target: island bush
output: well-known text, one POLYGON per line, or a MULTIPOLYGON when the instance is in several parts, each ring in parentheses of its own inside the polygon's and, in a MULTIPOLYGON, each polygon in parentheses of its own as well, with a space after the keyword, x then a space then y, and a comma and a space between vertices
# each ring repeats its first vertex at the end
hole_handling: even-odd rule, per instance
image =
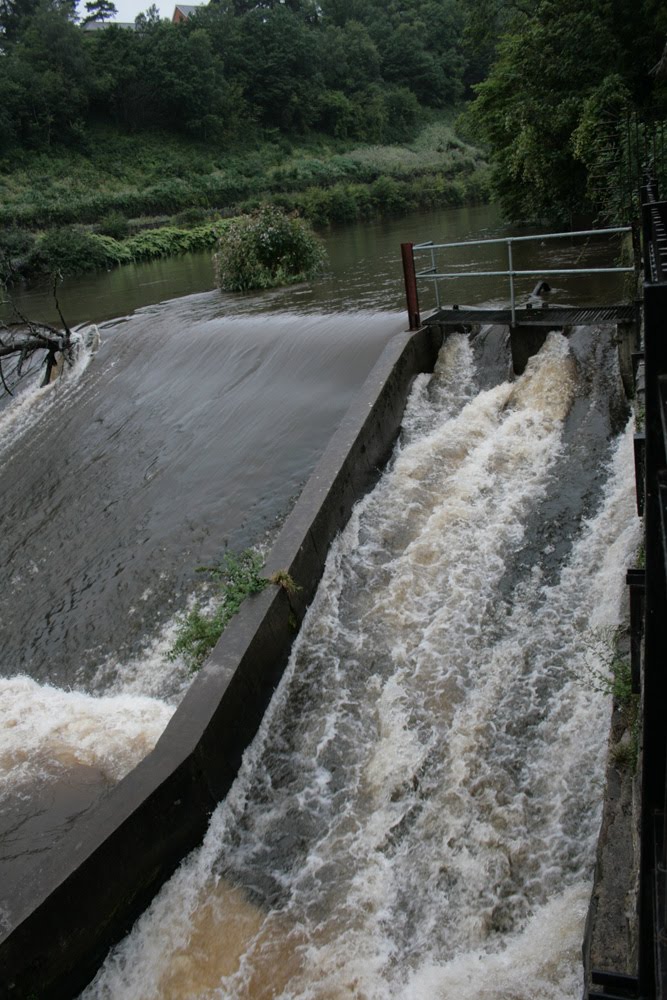
POLYGON ((216 274, 219 286, 225 291, 243 291, 266 288, 307 280, 322 267, 325 257, 324 248, 306 221, 273 205, 264 205, 251 214, 230 221, 220 236, 215 257, 216 274))

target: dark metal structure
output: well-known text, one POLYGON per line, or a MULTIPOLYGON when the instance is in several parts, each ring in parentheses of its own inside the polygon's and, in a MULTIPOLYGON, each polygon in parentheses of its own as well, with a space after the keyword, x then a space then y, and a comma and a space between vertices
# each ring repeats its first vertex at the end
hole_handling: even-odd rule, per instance
POLYGON ((638 996, 660 1000, 667 997, 667 861, 665 820, 667 741, 667 202, 659 200, 655 184, 648 183, 643 187, 642 226, 644 258, 644 351, 646 428, 643 461, 644 482, 637 485, 643 490, 645 527, 645 584, 644 639, 641 672, 643 715, 642 789, 640 859, 638 996))
POLYGON ((567 326, 592 325, 603 323, 632 323, 636 321, 635 306, 626 304, 619 305, 581 307, 573 307, 546 305, 540 308, 536 308, 529 305, 515 309, 513 325, 511 309, 477 309, 457 306, 438 309, 424 321, 428 324, 436 324, 454 327, 482 324, 506 325, 555 328, 567 326))
MULTIPOLYGON (((531 325, 547 325, 552 321, 544 314, 541 321, 532 322, 537 312, 530 308, 535 303, 541 306, 539 288, 550 289, 544 277, 600 274, 631 273, 635 270, 634 266, 586 267, 545 267, 527 269, 516 266, 514 249, 526 244, 542 245, 549 241, 561 241, 584 237, 596 237, 632 233, 632 226, 617 226, 611 228, 537 234, 447 243, 428 242, 419 244, 403 243, 401 249, 410 330, 419 329, 420 315, 418 296, 418 282, 431 284, 435 292, 436 315, 428 320, 450 321, 450 325, 455 325, 459 318, 456 314, 457 305, 442 309, 441 288, 443 281, 447 286, 461 278, 500 278, 508 280, 509 310, 476 308, 466 310, 475 314, 474 322, 509 324, 513 329, 522 321, 531 325), (507 255, 506 269, 449 265, 440 266, 440 254, 452 250, 461 251, 490 247, 504 247, 507 255), (540 279, 531 299, 536 299, 522 308, 518 308, 516 281, 527 276, 540 279), (416 266, 415 254, 420 255, 421 267, 416 266), (426 267, 423 262, 425 256, 427 260, 426 267)), ((601 317, 587 315, 582 311, 584 317, 579 323, 605 322, 601 317)), ((554 321, 560 325, 577 322, 559 317, 554 321)))

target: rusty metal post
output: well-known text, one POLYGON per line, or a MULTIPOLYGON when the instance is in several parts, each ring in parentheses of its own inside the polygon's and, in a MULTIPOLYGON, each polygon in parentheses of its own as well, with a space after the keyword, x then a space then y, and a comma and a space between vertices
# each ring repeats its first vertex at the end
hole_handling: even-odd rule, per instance
POLYGON ((418 330, 421 326, 417 288, 416 275, 413 251, 414 243, 402 243, 401 248, 406 294, 408 316, 409 320, 409 330, 414 331, 418 330))

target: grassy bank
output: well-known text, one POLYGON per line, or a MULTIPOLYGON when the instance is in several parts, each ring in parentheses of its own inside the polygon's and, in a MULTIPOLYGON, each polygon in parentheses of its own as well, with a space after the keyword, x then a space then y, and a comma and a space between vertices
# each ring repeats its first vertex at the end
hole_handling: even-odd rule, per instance
POLYGON ((329 139, 312 138, 296 146, 283 138, 269 138, 258 148, 225 153, 169 136, 142 134, 140 141, 105 129, 91 135, 85 152, 64 150, 51 156, 25 154, 0 174, 0 243, 11 257, 16 273, 26 277, 50 270, 55 257, 66 249, 64 270, 88 270, 191 251, 214 245, 223 220, 268 202, 298 213, 317 226, 484 200, 488 197, 486 165, 479 151, 458 138, 449 124, 436 122, 423 127, 412 143, 399 146, 346 146, 329 139), (71 253, 63 227, 81 227, 71 239, 76 245, 71 253))

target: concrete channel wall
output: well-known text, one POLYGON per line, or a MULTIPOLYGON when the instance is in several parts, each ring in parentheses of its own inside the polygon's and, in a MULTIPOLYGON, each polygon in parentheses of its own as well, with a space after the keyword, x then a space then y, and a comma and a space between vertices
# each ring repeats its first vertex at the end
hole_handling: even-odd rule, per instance
POLYGON ((185 855, 202 840, 212 811, 228 791, 286 665, 298 627, 319 583, 331 541, 347 521, 354 503, 372 487, 387 460, 399 430, 407 395, 416 373, 432 371, 443 337, 435 327, 399 335, 391 339, 330 443, 283 528, 267 560, 265 575, 286 569, 302 590, 292 597, 275 585, 246 601, 203 666, 153 751, 70 831, 44 862, 27 872, 6 926, 0 929, 0 997, 12 1000, 70 1000, 91 980, 111 945, 121 939, 185 855))

